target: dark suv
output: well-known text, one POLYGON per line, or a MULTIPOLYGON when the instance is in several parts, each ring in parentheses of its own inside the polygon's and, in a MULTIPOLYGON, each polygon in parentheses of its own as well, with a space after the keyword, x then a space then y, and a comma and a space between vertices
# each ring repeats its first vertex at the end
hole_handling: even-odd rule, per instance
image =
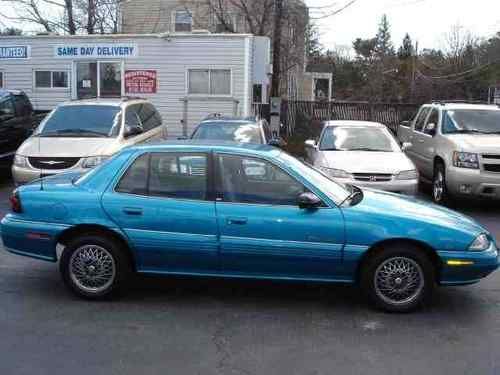
POLYGON ((226 117, 218 115, 211 115, 201 122, 196 128, 191 136, 191 139, 200 140, 228 141, 242 143, 268 144, 277 147, 282 147, 286 144, 279 136, 272 133, 270 126, 266 120, 254 117, 226 117))
POLYGON ((46 116, 47 112, 35 112, 29 99, 24 92, 13 90, 0 90, 0 169, 3 171, 10 168, 17 148, 27 139, 42 120, 46 116))

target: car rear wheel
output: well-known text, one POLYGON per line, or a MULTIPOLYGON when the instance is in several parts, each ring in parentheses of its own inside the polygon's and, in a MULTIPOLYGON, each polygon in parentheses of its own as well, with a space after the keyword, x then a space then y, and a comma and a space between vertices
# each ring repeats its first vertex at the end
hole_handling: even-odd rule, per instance
POLYGON ((103 237, 99 235, 94 235, 90 234, 77 237, 67 245, 62 255, 60 263, 60 270, 63 280, 68 288, 79 297, 97 300, 109 297, 117 293, 123 285, 130 271, 130 267, 126 258, 120 250, 119 245, 114 241, 103 237))
POLYGON ((428 301, 435 286, 434 266, 423 250, 410 244, 402 244, 388 247, 372 256, 366 261, 362 270, 362 277, 361 284, 364 291, 377 307, 388 312, 410 312, 421 306, 428 301))

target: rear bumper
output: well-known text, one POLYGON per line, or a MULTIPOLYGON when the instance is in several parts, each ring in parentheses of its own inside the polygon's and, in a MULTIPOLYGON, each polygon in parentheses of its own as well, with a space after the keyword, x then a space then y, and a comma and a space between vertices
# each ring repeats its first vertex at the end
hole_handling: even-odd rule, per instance
POLYGON ((475 283, 486 277, 499 268, 500 264, 498 251, 494 244, 489 250, 482 252, 471 252, 437 251, 442 261, 442 267, 439 281, 441 285, 462 285, 475 283))
POLYGON ((56 246, 58 237, 68 226, 59 224, 49 223, 44 223, 25 221, 17 219, 12 215, 7 215, 1 222, 1 234, 3 243, 6 250, 12 253, 29 257, 53 262, 57 262, 56 246))
POLYGON ((486 172, 478 169, 477 170, 452 167, 448 167, 446 174, 447 189, 451 194, 461 196, 467 196, 494 199, 500 199, 500 173, 498 174, 486 172))

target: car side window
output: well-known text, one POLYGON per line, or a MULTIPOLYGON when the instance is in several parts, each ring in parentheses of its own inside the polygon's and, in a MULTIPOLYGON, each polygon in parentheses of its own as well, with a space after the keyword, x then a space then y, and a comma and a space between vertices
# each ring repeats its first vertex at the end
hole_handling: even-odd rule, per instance
POLYGON ((148 103, 144 103, 144 104, 137 106, 137 112, 141 122, 146 132, 151 130, 161 125, 161 120, 160 122, 156 111, 153 105, 148 103))
POLYGON ((231 155, 220 155, 218 158, 218 175, 219 195, 217 199, 224 202, 254 204, 271 205, 297 205, 297 200, 300 194, 308 191, 304 186, 278 167, 265 160, 247 157, 231 155))
POLYGON ((427 121, 424 129, 424 133, 430 135, 433 133, 428 127, 429 124, 434 124, 434 134, 439 122, 439 111, 436 109, 432 109, 432 111, 427 121))
POLYGON ((141 127, 143 126, 137 113, 138 107, 137 105, 133 105, 126 108, 125 119, 125 123, 127 126, 136 127, 141 127))
POLYGON ((155 153, 151 157, 149 192, 150 196, 196 200, 206 200, 208 197, 207 154, 197 154, 155 153))
POLYGON ((128 194, 143 195, 147 195, 148 168, 149 168, 149 154, 144 154, 134 161, 132 165, 130 166, 121 179, 115 190, 115 191, 128 194))
POLYGON ((31 107, 27 98, 23 95, 16 95, 12 98, 14 98, 14 103, 16 111, 16 113, 20 116, 28 116, 31 112, 31 107))
POLYGON ((415 122, 415 126, 414 130, 420 132, 422 132, 424 127, 426 118, 429 113, 430 108, 423 108, 418 115, 415 122))
POLYGON ((15 115, 15 109, 11 99, 7 98, 8 99, 0 100, 0 117, 10 117, 15 115))

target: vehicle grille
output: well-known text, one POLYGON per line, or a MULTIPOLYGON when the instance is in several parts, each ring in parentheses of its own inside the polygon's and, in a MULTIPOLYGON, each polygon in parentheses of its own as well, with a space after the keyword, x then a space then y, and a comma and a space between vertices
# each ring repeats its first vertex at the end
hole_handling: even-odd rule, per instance
POLYGON ((80 158, 64 158, 42 157, 29 157, 29 162, 32 167, 37 169, 52 170, 60 170, 72 168, 74 166, 79 162, 80 158))
POLYGON ((355 180, 366 182, 384 182, 391 181, 394 175, 390 174, 383 174, 363 173, 354 173, 353 176, 355 180))
POLYGON ((497 173, 500 173, 500 164, 484 164, 483 166, 485 171, 497 173))
POLYGON ((482 155, 482 158, 485 159, 489 159, 500 160, 500 155, 488 154, 482 155))
POLYGON ((206 168, 204 167, 191 167, 191 175, 196 176, 205 176, 206 174, 206 168))

